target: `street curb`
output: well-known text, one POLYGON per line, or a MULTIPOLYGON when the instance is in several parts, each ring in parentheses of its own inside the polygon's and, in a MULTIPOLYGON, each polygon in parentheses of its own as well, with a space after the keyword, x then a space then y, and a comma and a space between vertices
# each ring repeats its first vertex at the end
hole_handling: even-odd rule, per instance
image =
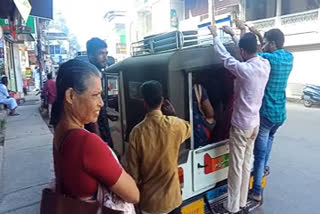
POLYGON ((4 161, 4 142, 5 137, 3 136, 1 136, 0 139, 0 203, 3 197, 3 181, 4 175, 3 173, 4 169, 3 171, 4 161))
POLYGON ((5 147, 4 149, 5 143, 5 134, 7 118, 7 110, 2 110, 4 109, 0 110, 0 203, 3 198, 4 194, 3 190, 4 172, 3 174, 4 169, 4 165, 5 147))

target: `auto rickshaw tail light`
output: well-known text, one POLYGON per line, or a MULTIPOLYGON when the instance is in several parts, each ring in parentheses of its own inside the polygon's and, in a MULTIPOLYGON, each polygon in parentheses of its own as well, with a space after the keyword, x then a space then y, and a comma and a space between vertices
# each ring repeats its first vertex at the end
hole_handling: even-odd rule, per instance
POLYGON ((184 171, 182 167, 179 167, 178 170, 178 172, 180 184, 183 184, 184 182, 184 171))

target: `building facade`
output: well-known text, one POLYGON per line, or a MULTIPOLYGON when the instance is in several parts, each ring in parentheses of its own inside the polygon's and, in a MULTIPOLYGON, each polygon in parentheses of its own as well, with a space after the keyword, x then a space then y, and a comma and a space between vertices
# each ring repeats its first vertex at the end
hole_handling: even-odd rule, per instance
POLYGON ((3 30, 3 35, 0 39, 0 76, 8 76, 9 83, 8 88, 11 90, 16 92, 16 98, 20 98, 23 97, 23 91, 24 83, 27 79, 27 71, 30 66, 29 62, 28 49, 26 42, 31 42, 35 41, 34 37, 35 31, 35 17, 29 16, 27 23, 19 17, 16 17, 12 24, 14 25, 10 27, 10 23, 8 19, 0 19, 0 25, 3 30), (19 28, 15 26, 20 26, 19 28))
POLYGON ((263 33, 273 28, 279 28, 285 33, 285 48, 293 52, 294 58, 294 67, 289 79, 289 84, 287 90, 288 96, 295 96, 300 97, 305 84, 311 84, 320 85, 320 74, 317 70, 320 66, 320 62, 318 59, 320 55, 320 1, 316 0, 263 0, 259 1, 251 0, 246 0, 244 3, 246 20, 248 24, 257 28, 263 33))
POLYGON ((46 62, 50 62, 52 58, 52 61, 55 67, 57 67, 62 63, 70 59, 70 45, 68 37, 64 32, 54 29, 49 29, 46 34, 46 44, 45 42, 46 49, 46 53, 49 53, 48 54, 45 59, 46 62))
POLYGON ((235 14, 238 16, 241 15, 242 5, 242 0, 168 0, 135 0, 135 6, 134 4, 135 11, 132 15, 133 25, 131 33, 132 42, 140 40, 147 36, 178 30, 182 31, 195 30, 200 30, 200 25, 210 23, 212 20, 213 13, 211 8, 214 8, 215 19, 218 20, 220 25, 229 24, 235 14))
POLYGON ((149 35, 177 30, 201 30, 200 25, 211 23, 213 13, 219 25, 231 25, 234 18, 245 20, 248 24, 257 28, 263 33, 272 28, 279 28, 284 32, 286 41, 285 48, 291 51, 295 57, 293 70, 290 76, 287 92, 288 96, 295 96, 300 97, 305 84, 311 84, 320 85, 320 72, 317 72, 317 68, 320 67, 320 62, 318 58, 320 55, 320 0, 218 0, 135 0, 135 13, 132 15, 133 19, 130 42, 138 41, 149 35))
POLYGON ((175 30, 179 28, 180 21, 184 19, 184 0, 135 0, 134 5, 135 10, 131 17, 133 21, 131 24, 132 41, 140 40, 147 36, 170 31, 175 30))
MULTIPOLYGON (((16 99, 23 97, 23 89, 26 85, 26 78, 31 76, 32 70, 30 60, 35 58, 29 57, 29 47, 37 45, 36 41, 38 34, 36 30, 37 28, 41 33, 41 27, 39 24, 38 20, 45 19, 42 23, 48 22, 46 21, 52 18, 52 0, 34 0, 30 2, 29 1, 23 2, 26 4, 19 4, 15 1, 9 0, 0 0, 0 24, 4 34, 0 36, 0 74, 3 76, 8 76, 9 80, 9 89, 16 92, 16 99), (31 12, 29 10, 31 6, 31 12)), ((43 50, 39 49, 39 51, 34 51, 34 55, 38 55, 38 63, 39 65, 39 60, 42 61, 41 56, 43 50)), ((36 50, 36 48, 31 48, 36 50)))
POLYGON ((108 51, 110 56, 114 57, 116 61, 120 61, 130 56, 130 44, 128 41, 127 35, 131 35, 129 33, 130 20, 127 11, 119 11, 111 10, 113 11, 109 11, 105 14, 104 18, 106 22, 106 27, 108 32, 106 36, 106 41, 108 45, 108 51))

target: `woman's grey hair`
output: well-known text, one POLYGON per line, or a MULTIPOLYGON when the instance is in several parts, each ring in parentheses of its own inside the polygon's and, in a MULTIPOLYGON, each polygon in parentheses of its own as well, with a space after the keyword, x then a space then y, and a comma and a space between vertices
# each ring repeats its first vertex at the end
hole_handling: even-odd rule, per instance
POLYGON ((54 103, 52 108, 51 119, 50 123, 55 127, 59 123, 62 114, 64 110, 64 106, 65 92, 71 88, 79 94, 83 94, 88 88, 88 79, 93 76, 97 77, 101 77, 99 70, 93 65, 89 63, 74 59, 66 62, 61 65, 59 69, 56 81, 56 89, 57 95, 54 103))

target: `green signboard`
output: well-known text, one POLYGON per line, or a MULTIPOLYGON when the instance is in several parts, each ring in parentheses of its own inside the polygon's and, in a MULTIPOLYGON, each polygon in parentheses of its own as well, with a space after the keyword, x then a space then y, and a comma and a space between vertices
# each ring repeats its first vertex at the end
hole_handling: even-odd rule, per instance
MULTIPOLYGON (((26 23, 23 19, 21 20, 22 32, 20 33, 27 34, 34 34, 35 32, 35 18, 33 16, 29 16, 29 17, 26 23)), ((9 23, 8 19, 0 19, 0 26, 2 26, 4 33, 10 33, 9 24, 9 23)))

